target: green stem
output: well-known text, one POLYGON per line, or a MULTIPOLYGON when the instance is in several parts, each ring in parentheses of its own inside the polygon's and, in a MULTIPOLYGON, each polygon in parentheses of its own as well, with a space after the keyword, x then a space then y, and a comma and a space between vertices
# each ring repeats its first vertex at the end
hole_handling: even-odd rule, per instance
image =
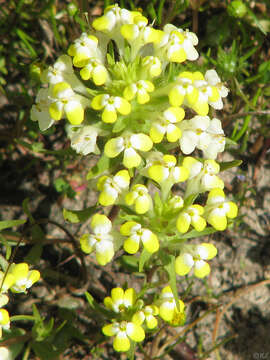
POLYGON ((23 321, 27 320, 31 321, 35 321, 35 317, 31 315, 13 315, 15 316, 11 316, 10 319, 11 322, 16 321, 23 321))

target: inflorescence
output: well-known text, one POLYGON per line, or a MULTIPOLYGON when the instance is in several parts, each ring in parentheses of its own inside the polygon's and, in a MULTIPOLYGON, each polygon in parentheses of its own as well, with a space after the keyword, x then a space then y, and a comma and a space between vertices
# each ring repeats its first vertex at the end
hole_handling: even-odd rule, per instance
MULTIPOLYGON (((42 73, 43 86, 39 91, 31 112, 32 121, 38 121, 40 128, 43 132, 62 119, 66 119, 66 127, 71 146, 78 154, 85 155, 93 153, 98 155, 110 165, 91 177, 99 193, 98 204, 105 207, 118 205, 122 209, 116 221, 103 214, 97 213, 92 216, 89 231, 80 238, 81 249, 87 254, 95 253, 97 262, 103 266, 112 261, 116 251, 122 248, 129 254, 148 253, 152 261, 157 263, 162 253, 173 254, 175 259, 175 273, 182 277, 191 272, 200 279, 210 274, 209 260, 216 256, 217 250, 213 244, 204 243, 191 244, 187 239, 195 237, 206 229, 225 230, 230 220, 237 216, 237 205, 226 199, 223 189, 225 185, 219 176, 220 166, 216 159, 225 147, 225 138, 220 119, 209 115, 210 108, 217 110, 223 109, 223 100, 229 93, 214 69, 204 72, 187 70, 183 64, 186 60, 195 61, 199 55, 195 47, 198 43, 197 35, 170 24, 165 25, 162 31, 155 29, 139 11, 129 11, 114 4, 105 9, 104 15, 94 20, 88 33, 83 33, 54 64, 42 73), (205 197, 198 195, 208 193, 205 197), (196 156, 190 156, 195 151, 196 156)), ((175 297, 170 286, 166 286, 157 299, 145 305, 144 300, 138 299, 134 289, 113 288, 111 295, 104 300, 105 307, 116 314, 111 323, 103 326, 102 331, 107 336, 114 336, 113 346, 116 351, 128 351, 131 341, 142 342, 145 336, 145 330, 157 327, 160 318, 173 325, 183 324, 185 318, 183 302, 175 297)))

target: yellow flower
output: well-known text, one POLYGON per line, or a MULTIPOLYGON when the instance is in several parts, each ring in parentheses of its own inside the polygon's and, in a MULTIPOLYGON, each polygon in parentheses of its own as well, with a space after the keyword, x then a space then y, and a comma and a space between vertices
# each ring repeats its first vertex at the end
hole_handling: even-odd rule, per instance
POLYGON ((223 190, 219 188, 215 188, 209 192, 208 197, 206 204, 205 211, 205 217, 208 223, 212 225, 216 230, 222 231, 226 229, 227 225, 227 218, 232 219, 236 217, 238 212, 237 206, 234 202, 230 201, 226 201, 225 196, 223 190))
POLYGON ((149 136, 142 133, 134 134, 127 133, 122 136, 110 139, 105 145, 104 150, 106 156, 113 158, 119 155, 122 151, 124 152, 123 161, 124 166, 129 169, 135 167, 139 166, 141 162, 141 157, 136 150, 139 150, 145 152, 149 151, 152 147, 153 143, 149 136))
POLYGON ((199 205, 196 204, 189 206, 182 211, 180 213, 177 219, 177 223, 176 224, 177 228, 180 233, 186 233, 189 229, 190 225, 191 225, 198 231, 202 231, 206 227, 206 223, 205 219, 201 216, 204 212, 204 208, 199 205))
POLYGON ((104 84, 108 78, 108 73, 105 67, 101 62, 96 59, 89 59, 89 60, 80 71, 81 79, 86 80, 92 79, 95 85, 99 86, 104 84))
POLYGON ((194 85, 193 83, 194 77, 193 73, 186 71, 184 71, 179 74, 176 80, 177 85, 172 88, 169 93, 168 98, 169 96, 169 101, 172 106, 181 106, 185 100, 187 101, 189 105, 193 104, 197 101, 198 97, 198 91, 194 85))
POLYGON ((113 345, 114 349, 118 352, 127 352, 130 348, 130 339, 136 342, 142 342, 145 337, 145 332, 141 326, 133 322, 125 321, 120 322, 116 322, 103 326, 102 331, 106 336, 115 336, 114 338, 113 345))
POLYGON ((68 83, 64 82, 60 82, 55 85, 52 90, 52 94, 53 100, 49 107, 49 111, 50 115, 53 120, 58 121, 65 115, 71 124, 78 125, 82 123, 84 119, 84 108, 87 104, 89 100, 80 95, 76 94, 68 83))
POLYGON ((184 109, 177 107, 170 107, 162 113, 163 115, 159 121, 154 122, 150 130, 149 134, 154 143, 160 143, 163 139, 164 135, 167 134, 167 140, 170 142, 174 142, 178 140, 181 136, 181 130, 174 124, 181 122, 185 115, 184 109))
POLYGON ((129 174, 127 170, 121 170, 115 174, 113 177, 107 176, 105 175, 98 179, 97 188, 101 192, 99 196, 99 203, 104 206, 109 206, 114 204, 122 193, 128 188, 130 180, 130 178, 129 174))
POLYGON ((136 300, 136 293, 134 289, 132 288, 128 288, 128 289, 124 291, 123 289, 118 287, 119 288, 113 288, 111 291, 111 297, 106 297, 104 300, 104 305, 109 309, 117 313, 120 313, 125 311, 132 307, 135 304, 136 300))
POLYGON ((143 214, 147 212, 152 206, 152 199, 150 195, 148 194, 148 190, 144 185, 140 184, 137 184, 133 186, 131 190, 125 197, 126 204, 130 206, 134 205, 136 213, 141 214, 143 214))
POLYGON ((183 63, 186 59, 191 60, 195 60, 198 58, 198 54, 194 46, 198 44, 198 40, 195 34, 188 31, 184 31, 178 28, 171 24, 166 24, 163 32, 159 31, 159 36, 156 35, 154 42, 155 48, 155 55, 166 61, 172 62, 183 63))
POLYGON ((153 232, 148 229, 142 228, 141 224, 137 223, 133 221, 128 221, 121 226, 120 231, 121 234, 128 237, 124 242, 124 247, 125 251, 131 254, 135 254, 139 249, 140 242, 142 242, 145 249, 150 253, 156 252, 159 248, 159 242, 157 236, 153 232))
POLYGON ((202 193, 206 191, 209 191, 214 188, 218 188, 223 189, 224 187, 224 182, 216 175, 220 172, 220 167, 218 163, 214 160, 208 159, 210 160, 204 160, 204 162, 199 161, 192 157, 188 156, 184 158, 182 165, 189 171, 189 176, 188 180, 185 195, 185 199, 192 194, 197 194, 202 193))
POLYGON ((114 249, 113 236, 110 234, 112 226, 111 222, 105 215, 95 214, 92 218, 91 223, 91 227, 93 231, 93 234, 85 234, 81 237, 80 242, 81 248, 85 253, 89 254, 94 251, 96 252, 96 258, 99 264, 103 266, 110 262, 114 255, 114 249))
POLYGON ((159 308, 155 305, 147 305, 133 315, 132 320, 133 322, 138 324, 141 325, 145 320, 146 325, 148 329, 153 329, 157 327, 158 323, 158 322, 155 316, 159 314, 159 308))
POLYGON ((156 77, 160 75, 162 71, 161 63, 158 57, 151 56, 147 56, 142 58, 142 66, 144 71, 146 75, 146 77, 149 73, 151 77, 156 77))
POLYGON ((189 273, 194 266, 194 275, 199 278, 202 278, 210 274, 210 265, 204 260, 209 260, 213 258, 217 255, 217 250, 215 246, 211 244, 203 243, 201 245, 196 245, 194 249, 190 247, 190 251, 187 250, 182 252, 175 260, 175 270, 177 274, 183 276, 189 273))
POLYGON ((117 113, 118 113, 122 115, 126 115, 130 113, 131 109, 130 103, 125 99, 121 97, 117 96, 111 96, 108 94, 101 94, 94 97, 91 103, 92 108, 95 110, 101 110, 103 109, 101 118, 103 122, 108 123, 114 123, 117 119, 117 113))
POLYGON ((166 287, 162 289, 161 294, 161 299, 160 297, 161 304, 159 307, 159 314, 162 319, 168 322, 172 325, 177 326, 183 325, 185 321, 185 306, 182 300, 178 299, 179 309, 178 311, 178 309, 171 289, 170 286, 166 286, 166 287))
POLYGON ((154 86, 151 81, 143 80, 139 80, 138 82, 130 84, 124 89, 124 93, 123 94, 125 99, 129 101, 136 97, 138 103, 140 104, 144 104, 150 101, 150 97, 148 93, 154 91, 154 86))
POLYGON ((24 263, 14 264, 14 263, 10 266, 9 273, 9 274, 13 275, 15 280, 11 287, 11 291, 17 293, 26 292, 28 288, 30 288, 33 284, 39 280, 40 276, 40 275, 39 271, 35 270, 29 270, 29 268, 28 264, 24 263))
POLYGON ((126 23, 133 23, 133 18, 138 15, 142 15, 138 12, 132 11, 130 11, 126 9, 122 9, 117 5, 119 4, 115 4, 107 7, 106 8, 103 16, 99 17, 93 21, 92 26, 95 30, 103 32, 112 35, 119 32, 121 26, 126 23))
POLYGON ((73 57, 73 64, 77 67, 82 67, 86 65, 89 60, 90 59, 99 55, 98 44, 98 40, 95 36, 87 34, 88 33, 82 33, 80 37, 81 38, 76 39, 74 43, 70 46, 68 50, 68 54, 73 57))
POLYGON ((172 184, 185 181, 188 177, 189 173, 187 169, 185 167, 181 166, 175 166, 176 164, 176 158, 172 155, 164 155, 161 161, 159 162, 156 161, 154 164, 148 167, 148 176, 160 184, 167 182, 169 182, 172 184))

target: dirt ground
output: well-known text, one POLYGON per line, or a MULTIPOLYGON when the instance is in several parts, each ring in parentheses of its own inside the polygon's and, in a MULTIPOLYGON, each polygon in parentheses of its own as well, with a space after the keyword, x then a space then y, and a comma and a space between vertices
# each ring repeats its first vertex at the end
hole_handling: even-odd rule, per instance
MULTIPOLYGON (((219 348, 221 359, 270 359, 270 343, 269 339, 270 329, 269 285, 270 273, 270 214, 270 190, 269 181, 270 177, 269 154, 256 170, 257 174, 254 183, 254 159, 244 159, 240 168, 231 169, 223 174, 227 192, 239 194, 242 203, 239 216, 242 221, 237 221, 234 227, 224 232, 211 235, 207 241, 211 241, 218 249, 218 256, 211 261, 211 274, 206 281, 195 280, 192 290, 187 299, 187 326, 199 318, 206 310, 219 305, 218 310, 210 313, 189 331, 184 343, 176 346, 175 351, 168 359, 197 360, 196 353, 206 353, 212 348, 213 334, 215 333, 217 343, 224 342, 219 348)), ((69 181, 77 193, 75 199, 69 199, 56 193, 52 185, 54 179, 61 175, 60 171, 41 171, 45 160, 34 154, 34 165, 28 168, 29 160, 33 155, 16 151, 9 160, 2 162, 1 179, 1 219, 25 218, 21 209, 22 199, 29 197, 31 210, 35 218, 49 218, 66 226, 71 233, 79 235, 85 230, 86 226, 65 224, 62 214, 62 207, 81 209, 94 204, 95 193, 87 188, 87 183, 84 177, 80 178, 77 172, 78 166, 85 175, 91 164, 88 159, 78 161, 68 174, 69 181)), ((29 313, 30 306, 33 301, 46 313, 46 304, 53 306, 58 305, 60 301, 74 302, 73 306, 80 313, 81 330, 86 332, 89 320, 82 315, 82 308, 85 304, 82 293, 86 290, 101 299, 108 295, 108 289, 125 281, 134 285, 133 280, 126 274, 116 274, 117 268, 109 264, 104 271, 95 264, 94 258, 88 256, 86 262, 89 279, 85 289, 80 289, 73 283, 67 287, 62 287, 60 273, 69 275, 78 271, 78 260, 70 256, 72 248, 69 243, 52 245, 48 242, 65 238, 65 233, 52 224, 45 227, 47 245, 45 245, 41 262, 39 266, 45 270, 49 262, 59 276, 59 285, 56 278, 53 287, 47 279, 33 287, 33 300, 19 301, 14 298, 17 313, 29 313)), ((85 349, 75 345, 65 352, 64 359, 89 359, 85 349)), ((17 257, 26 255, 28 245, 27 244, 18 252, 17 257)), ((224 153, 223 160, 232 160, 232 155, 224 153)), ((205 359, 216 359, 215 355, 212 351, 205 359)), ((184 288, 179 284, 180 295, 184 288)), ((175 334, 183 329, 174 329, 175 334)))

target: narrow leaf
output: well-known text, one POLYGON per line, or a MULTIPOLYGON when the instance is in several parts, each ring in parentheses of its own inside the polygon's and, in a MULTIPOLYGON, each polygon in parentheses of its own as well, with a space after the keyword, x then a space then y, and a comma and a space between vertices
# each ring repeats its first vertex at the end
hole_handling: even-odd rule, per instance
POLYGON ((176 280, 175 265, 175 256, 173 255, 168 255, 169 259, 170 259, 168 264, 165 265, 165 269, 167 270, 169 276, 169 280, 170 286, 172 290, 176 304, 178 310, 180 311, 180 309, 178 295, 176 280))
POLYGON ((103 155, 99 160, 95 166, 88 172, 86 179, 89 180, 90 180, 95 177, 101 174, 105 171, 109 169, 110 164, 110 160, 107 156, 103 155))
POLYGON ((139 272, 142 272, 145 264, 149 259, 152 255, 151 253, 150 253, 145 249, 144 248, 140 256, 139 265, 139 272))
POLYGON ((21 219, 19 220, 12 220, 0 221, 0 231, 4 229, 20 225, 24 224, 26 221, 25 219, 21 219))
POLYGON ((232 161, 219 163, 220 167, 220 172, 225 171, 231 168, 240 166, 242 164, 242 160, 236 160, 232 161))
POLYGON ((78 223, 87 221, 91 216, 97 209, 96 205, 82 210, 69 210, 64 208, 63 211, 63 216, 66 221, 73 223, 78 223))
POLYGON ((35 224, 35 221, 29 209, 29 198, 28 198, 24 199, 24 200, 22 204, 23 210, 28 217, 30 222, 32 225, 35 224))
POLYGON ((94 309, 95 308, 94 303, 94 299, 90 293, 86 291, 85 294, 87 300, 90 306, 90 307, 94 309))

